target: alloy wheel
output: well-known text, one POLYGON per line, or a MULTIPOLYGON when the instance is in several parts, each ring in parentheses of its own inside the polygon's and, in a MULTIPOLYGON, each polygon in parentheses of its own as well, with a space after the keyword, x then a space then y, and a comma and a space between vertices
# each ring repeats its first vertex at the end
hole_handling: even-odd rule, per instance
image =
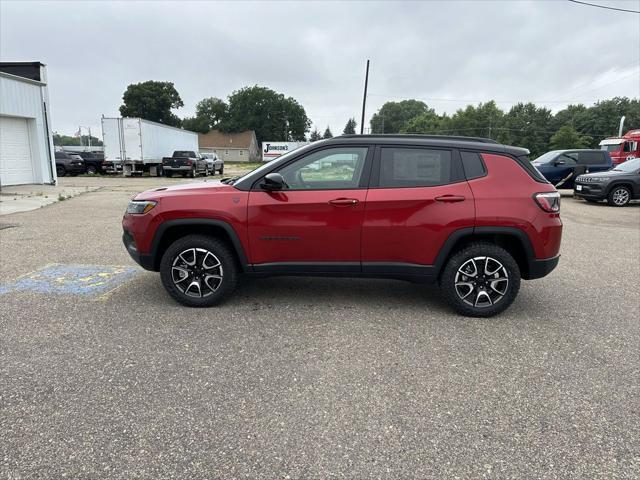
POLYGON ((178 254, 174 259, 171 270, 171 278, 176 288, 187 296, 198 298, 202 298, 207 297, 217 291, 221 285, 223 280, 223 268, 221 262, 213 253, 206 249, 202 248, 189 248, 178 254))
POLYGON ((613 192, 612 199, 614 204, 619 205, 625 205, 629 200, 629 193, 627 189, 623 188, 619 188, 613 192))
POLYGON ((509 276, 505 267, 497 260, 491 257, 485 256, 478 256, 470 259, 463 263, 456 273, 455 280, 455 289, 459 298, 467 304, 478 308, 489 307, 499 302, 506 295, 509 285, 509 276))

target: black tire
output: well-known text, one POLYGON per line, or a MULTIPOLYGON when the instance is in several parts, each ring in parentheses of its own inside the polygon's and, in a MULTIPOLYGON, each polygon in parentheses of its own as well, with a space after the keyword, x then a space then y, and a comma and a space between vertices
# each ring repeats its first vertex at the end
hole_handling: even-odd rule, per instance
MULTIPOLYGON (((509 252, 499 246, 489 243, 473 243, 449 258, 440 279, 440 286, 443 296, 456 312, 466 316, 475 317, 489 317, 499 314, 510 306, 517 296, 520 286, 521 276, 519 268, 516 262, 509 252), (477 263, 485 262, 487 258, 490 272, 500 264, 500 268, 490 275, 484 275, 476 265, 476 280, 472 275, 466 276, 459 270, 465 267, 464 271, 472 273, 471 266, 477 263), (476 298, 472 301, 463 298, 467 292, 467 288, 471 289, 469 295, 476 298), (456 278, 459 273, 459 284, 456 288, 456 278), (506 278, 506 286, 504 280, 495 281, 499 278, 506 278)), ((486 274, 487 269, 485 264, 483 269, 486 274)))
POLYGON ((173 172, 171 171, 165 171, 164 173, 166 177, 171 178, 173 176, 173 172))
POLYGON ((219 171, 220 175, 222 175, 224 171, 224 166, 223 166, 221 167, 220 167, 219 171))
POLYGON ((196 176, 196 167, 194 166, 191 170, 189 174, 190 179, 191 178, 195 178, 196 176))
POLYGON ((226 243, 216 238, 202 235, 189 235, 175 241, 165 252, 162 258, 160 266, 161 281, 166 290, 177 302, 190 307, 209 307, 219 304, 231 295, 238 283, 238 266, 234 255, 226 243), (198 282, 198 290, 203 297, 189 295, 188 292, 197 293, 195 288, 191 290, 186 285, 190 280, 198 282), (192 267, 186 261, 190 262, 195 259, 191 253, 184 253, 192 249, 198 249, 195 256, 196 265, 192 267), (201 267, 216 263, 216 261, 220 263, 220 267, 205 269, 201 267), (213 272, 211 276, 217 276, 221 279, 204 278, 207 272, 213 272), (181 270, 186 272, 185 281, 180 281, 181 270), (212 258, 200 250, 208 252, 214 257, 212 258), (175 273, 173 266, 177 267, 175 273), (184 255, 180 259, 180 254, 184 255))
POLYGON ((66 170, 63 166, 57 165, 56 168, 56 172, 58 177, 64 177, 66 174, 66 170))
POLYGON ((209 172, 208 165, 205 169, 204 174, 202 174, 206 177, 209 176, 209 172))
POLYGON ((86 169, 86 173, 94 175, 98 173, 98 170, 96 166, 94 165, 88 165, 86 169))
POLYGON ((614 186, 609 193, 607 197, 607 201, 610 206, 621 207, 626 206, 630 202, 631 198, 631 192, 629 188, 625 186, 614 186))

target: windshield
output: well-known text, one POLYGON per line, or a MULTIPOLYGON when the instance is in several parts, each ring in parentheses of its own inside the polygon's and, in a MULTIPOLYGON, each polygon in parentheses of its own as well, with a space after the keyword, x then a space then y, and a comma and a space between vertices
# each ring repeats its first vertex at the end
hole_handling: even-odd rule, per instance
POLYGON ((629 160, 625 162, 620 164, 613 169, 614 171, 631 172, 637 171, 640 170, 640 158, 636 158, 636 159, 629 160))
POLYGON ((544 164, 548 163, 552 160, 557 157, 559 151, 550 151, 536 158, 532 163, 537 164, 544 164))
POLYGON ((612 144, 608 145, 601 145, 601 150, 604 150, 610 152, 614 152, 620 150, 620 144, 612 144))

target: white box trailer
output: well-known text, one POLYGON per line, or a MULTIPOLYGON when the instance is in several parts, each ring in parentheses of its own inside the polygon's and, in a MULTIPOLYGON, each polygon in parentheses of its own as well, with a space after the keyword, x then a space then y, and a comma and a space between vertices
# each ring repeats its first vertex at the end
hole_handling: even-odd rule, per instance
POLYGON ((138 118, 125 117, 121 118, 110 118, 102 117, 102 123, 103 145, 106 165, 112 165, 112 171, 123 171, 124 176, 130 176, 148 170, 152 176, 157 176, 161 174, 162 158, 171 156, 175 150, 181 150, 198 151, 198 133, 138 118))

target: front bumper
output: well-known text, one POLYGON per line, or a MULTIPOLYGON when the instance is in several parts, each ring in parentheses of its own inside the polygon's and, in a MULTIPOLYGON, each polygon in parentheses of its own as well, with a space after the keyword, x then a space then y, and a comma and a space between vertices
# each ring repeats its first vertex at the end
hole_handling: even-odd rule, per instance
POLYGON ((137 263, 146 270, 155 271, 155 267, 154 260, 153 256, 146 254, 141 254, 137 249, 133 235, 125 229, 123 235, 123 242, 127 251, 135 262, 137 263))
POLYGON ((599 183, 584 183, 580 182, 575 184, 574 191, 574 195, 578 197, 584 198, 597 199, 602 199, 606 198, 607 184, 599 183))

